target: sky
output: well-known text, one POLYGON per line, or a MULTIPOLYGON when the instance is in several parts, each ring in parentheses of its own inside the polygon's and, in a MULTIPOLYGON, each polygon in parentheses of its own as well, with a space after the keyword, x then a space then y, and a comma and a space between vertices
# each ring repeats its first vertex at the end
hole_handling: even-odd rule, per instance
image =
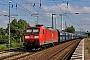
POLYGON ((0 28, 6 28, 9 22, 9 16, 8 18, 9 12, 9 3, 10 5, 10 23, 14 18, 18 20, 21 19, 25 20, 32 26, 33 26, 38 23, 38 24, 42 24, 47 27, 51 27, 52 26, 52 14, 54 14, 56 15, 53 15, 54 19, 53 17, 54 23, 54 28, 55 26, 55 20, 56 22, 56 28, 61 30, 61 13, 63 16, 63 29, 65 29, 67 25, 67 27, 69 27, 73 25, 76 31, 90 31, 90 26, 89 28, 90 24, 90 0, 0 0, 0 28), (76 14, 77 13, 79 14, 76 14))

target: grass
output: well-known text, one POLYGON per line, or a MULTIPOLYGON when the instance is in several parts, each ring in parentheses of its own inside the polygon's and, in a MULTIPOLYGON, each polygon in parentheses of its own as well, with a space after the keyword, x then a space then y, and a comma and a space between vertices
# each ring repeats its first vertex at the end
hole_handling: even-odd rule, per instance
POLYGON ((8 49, 6 44, 0 44, 0 50, 7 50, 8 49))
MULTIPOLYGON (((23 46, 23 42, 19 43, 14 42, 12 43, 11 43, 10 47, 13 48, 19 47, 23 46)), ((8 49, 8 45, 6 44, 0 44, 0 50, 7 50, 8 49)))
POLYGON ((87 45, 86 48, 87 49, 89 54, 90 54, 90 49, 87 45))
POLYGON ((14 42, 16 43, 11 43, 11 48, 14 48, 23 46, 23 42, 19 43, 18 43, 14 42))

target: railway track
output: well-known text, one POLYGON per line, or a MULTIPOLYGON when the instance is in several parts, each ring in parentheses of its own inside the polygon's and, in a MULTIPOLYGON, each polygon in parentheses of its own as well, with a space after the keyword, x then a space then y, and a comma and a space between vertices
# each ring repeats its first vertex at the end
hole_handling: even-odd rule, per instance
POLYGON ((21 52, 16 52, 18 53, 9 54, 11 55, 5 56, 0 58, 2 60, 16 60, 23 57, 27 56, 32 54, 33 53, 25 52, 27 53, 21 52))
POLYGON ((68 60, 70 56, 80 41, 79 39, 76 43, 76 41, 69 44, 62 49, 59 50, 44 60, 68 60))
POLYGON ((68 58, 71 54, 80 41, 81 40, 73 40, 75 41, 71 41, 58 45, 57 46, 46 49, 45 49, 41 51, 36 53, 29 56, 24 57, 26 58, 21 58, 21 60, 67 60, 68 58), (67 58, 66 59, 66 57, 67 57, 67 58))
POLYGON ((0 51, 1 55, 0 53, 0 60, 17 60, 24 57, 31 55, 38 52, 39 51, 41 50, 34 50, 34 48, 31 52, 31 49, 28 53, 24 47, 19 47, 17 48, 11 49, 3 51, 0 51))
POLYGON ((17 60, 24 57, 32 54, 36 52, 28 52, 23 48, 25 47, 19 47, 17 48, 11 49, 3 51, 0 51, 0 60, 17 60))
POLYGON ((64 59, 69 59, 65 57, 69 57, 70 54, 71 54, 71 52, 73 51, 73 49, 75 49, 75 47, 77 46, 78 43, 81 41, 78 39, 78 40, 73 40, 73 41, 66 42, 53 47, 47 48, 39 51, 36 51, 36 52, 27 52, 25 50, 23 50, 23 48, 18 48, 14 50, 9 50, 9 52, 8 53, 4 53, 5 54, 5 56, 0 57, 0 60, 64 60, 64 59), (63 56, 64 58, 62 58, 63 56), (19 50, 18 49, 19 49, 19 50), (17 50, 18 50, 18 51, 17 50), (22 50, 22 51, 21 51, 22 50))
POLYGON ((16 47, 18 48, 13 48, 8 50, 4 50, 4 51, 13 52, 26 52, 26 49, 23 47, 16 47))
MULTIPOLYGON (((72 54, 70 52, 74 50, 72 49, 76 49, 75 48, 78 44, 80 41, 81 40, 73 40, 75 41, 70 41, 56 46, 54 47, 49 48, 38 53, 30 56, 28 58, 30 58, 30 60, 39 60, 37 59, 42 60, 67 60, 69 58, 65 58, 70 56, 68 55, 72 54)), ((27 60, 28 60, 29 59, 27 59, 27 60)))
POLYGON ((0 51, 0 54, 7 53, 6 51, 0 51))
POLYGON ((75 50, 75 51, 70 59, 71 60, 76 60, 76 59, 80 60, 84 60, 84 39, 82 39, 79 44, 75 50))

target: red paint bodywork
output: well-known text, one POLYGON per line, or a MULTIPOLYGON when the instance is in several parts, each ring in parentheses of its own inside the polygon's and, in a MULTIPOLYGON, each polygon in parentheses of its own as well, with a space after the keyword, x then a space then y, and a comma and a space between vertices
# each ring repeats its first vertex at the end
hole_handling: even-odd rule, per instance
POLYGON ((43 26, 36 26, 34 27, 27 27, 26 30, 30 28, 39 28, 40 30, 39 29, 39 34, 28 34, 24 33, 24 41, 33 42, 34 42, 38 41, 38 45, 42 45, 51 43, 58 42, 58 34, 57 30, 50 30, 46 28, 43 26), (25 36, 30 36, 30 38, 25 38, 25 36), (39 38, 34 38, 34 36, 39 36, 39 38))

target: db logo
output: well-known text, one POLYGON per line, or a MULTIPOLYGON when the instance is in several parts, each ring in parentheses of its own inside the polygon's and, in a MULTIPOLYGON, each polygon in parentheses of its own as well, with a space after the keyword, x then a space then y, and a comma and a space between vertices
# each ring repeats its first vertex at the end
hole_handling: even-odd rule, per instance
POLYGON ((33 38, 33 36, 30 37, 33 38))

